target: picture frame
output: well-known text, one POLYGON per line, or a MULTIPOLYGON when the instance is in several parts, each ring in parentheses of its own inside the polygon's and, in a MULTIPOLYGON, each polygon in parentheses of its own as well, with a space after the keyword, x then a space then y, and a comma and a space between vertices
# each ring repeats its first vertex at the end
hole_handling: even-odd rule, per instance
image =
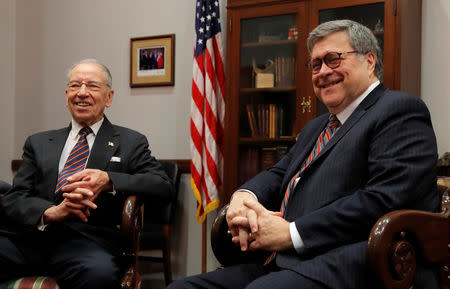
POLYGON ((130 87, 172 86, 174 86, 174 74, 175 34, 168 34, 164 35, 130 38, 130 87))

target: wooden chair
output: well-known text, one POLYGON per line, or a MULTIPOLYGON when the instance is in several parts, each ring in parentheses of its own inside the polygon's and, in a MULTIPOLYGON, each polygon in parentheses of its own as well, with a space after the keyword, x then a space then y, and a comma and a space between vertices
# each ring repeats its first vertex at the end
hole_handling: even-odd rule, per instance
POLYGON ((144 201, 143 212, 143 227, 141 237, 140 250, 138 256, 139 261, 163 263, 164 269, 164 275, 166 287, 172 282, 171 263, 171 243, 172 227, 177 204, 181 171, 179 166, 176 162, 167 160, 160 160, 159 162, 161 163, 166 173, 171 180, 175 188, 175 194, 170 202, 162 204, 153 200, 144 201), (152 254, 154 250, 160 250, 162 254, 161 258, 152 254))
POLYGON ((441 195, 441 212, 437 213, 433 213, 415 210, 399 210, 391 212, 380 218, 373 227, 368 241, 367 256, 367 261, 385 289, 406 289, 410 288, 416 266, 416 256, 420 255, 430 262, 440 264, 441 270, 441 283, 443 289, 450 289, 450 283, 449 267, 450 263, 449 246, 450 230, 449 232, 450 199, 449 195, 450 191, 450 178, 438 179, 438 188, 441 195))
MULTIPOLYGON (((139 249, 140 233, 142 228, 141 203, 139 199, 136 195, 131 195, 126 200, 123 207, 122 214, 121 230, 127 241, 128 246, 120 255, 125 267, 125 271, 121 280, 121 289, 136 289, 140 288, 141 277, 137 269, 137 253, 139 249)), ((44 279, 45 281, 42 285, 41 289, 59 288, 55 281, 49 277, 41 276, 37 276, 33 277, 26 277, 12 282, 21 284, 21 289, 32 289, 35 283, 41 283, 44 279)), ((1 193, 0 198, 3 196, 1 193)))
MULTIPOLYGON (((449 218, 450 212, 450 178, 443 178, 438 180, 438 188, 441 195, 441 212, 434 213, 416 210, 397 210, 389 213, 379 219, 372 229, 368 240, 367 261, 380 283, 380 288, 389 289, 410 289, 416 266, 416 256, 420 255, 430 262, 440 264, 441 270, 442 289, 450 289, 450 276, 449 272, 450 264, 450 222, 449 218)), ((241 263, 252 262, 261 262, 267 258, 267 253, 255 252, 241 252, 239 247, 231 242, 231 235, 228 231, 228 226, 226 220, 226 211, 229 205, 225 205, 219 212, 212 226, 211 235, 211 243, 212 249, 218 261, 224 266, 241 263)))

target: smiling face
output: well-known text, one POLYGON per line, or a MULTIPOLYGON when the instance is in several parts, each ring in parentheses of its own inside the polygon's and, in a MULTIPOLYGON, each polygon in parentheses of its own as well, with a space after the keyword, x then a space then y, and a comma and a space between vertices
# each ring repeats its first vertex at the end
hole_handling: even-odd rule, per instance
POLYGON ((113 98, 114 92, 111 88, 107 87, 104 70, 99 65, 92 63, 83 63, 74 67, 69 76, 68 83, 83 83, 80 85, 70 86, 65 90, 66 98, 66 104, 74 120, 82 126, 89 126, 101 120, 103 117, 105 107, 110 107, 113 98))
MULTIPOLYGON (((363 56, 355 53, 343 54, 339 66, 333 69, 329 68, 324 62, 318 74, 312 74, 312 82, 314 91, 316 95, 327 107, 330 112, 334 114, 339 113, 368 88, 371 84, 377 80, 374 74, 375 60, 375 56, 371 51, 363 56)), ((350 44, 347 31, 338 31, 330 34, 319 41, 313 47, 311 53, 311 59, 322 59, 328 52, 336 52, 340 53, 353 51, 354 50, 350 44)))

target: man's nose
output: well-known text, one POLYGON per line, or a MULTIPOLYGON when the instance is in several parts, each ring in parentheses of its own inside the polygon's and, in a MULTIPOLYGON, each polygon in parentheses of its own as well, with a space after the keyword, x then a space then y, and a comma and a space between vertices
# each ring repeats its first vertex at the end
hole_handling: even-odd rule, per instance
POLYGON ((77 94, 78 95, 80 96, 87 95, 89 91, 87 88, 86 84, 84 83, 82 83, 79 90, 77 94))
POLYGON ((332 72, 334 70, 332 69, 327 65, 326 65, 325 61, 323 61, 320 69, 318 73, 317 74, 319 75, 324 74, 328 74, 332 72))

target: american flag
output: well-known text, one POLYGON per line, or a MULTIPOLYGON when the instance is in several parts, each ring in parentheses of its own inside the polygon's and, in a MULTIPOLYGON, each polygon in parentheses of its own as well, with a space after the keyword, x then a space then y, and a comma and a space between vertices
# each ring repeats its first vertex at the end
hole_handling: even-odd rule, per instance
POLYGON ((223 148, 225 101, 225 81, 223 63, 222 35, 219 20, 219 0, 196 0, 196 17, 195 21, 196 41, 194 52, 192 90, 191 115, 190 127, 191 135, 191 186, 197 201, 197 220, 200 224, 205 220, 206 214, 218 207, 219 203, 219 188, 222 184, 223 168, 223 148))

